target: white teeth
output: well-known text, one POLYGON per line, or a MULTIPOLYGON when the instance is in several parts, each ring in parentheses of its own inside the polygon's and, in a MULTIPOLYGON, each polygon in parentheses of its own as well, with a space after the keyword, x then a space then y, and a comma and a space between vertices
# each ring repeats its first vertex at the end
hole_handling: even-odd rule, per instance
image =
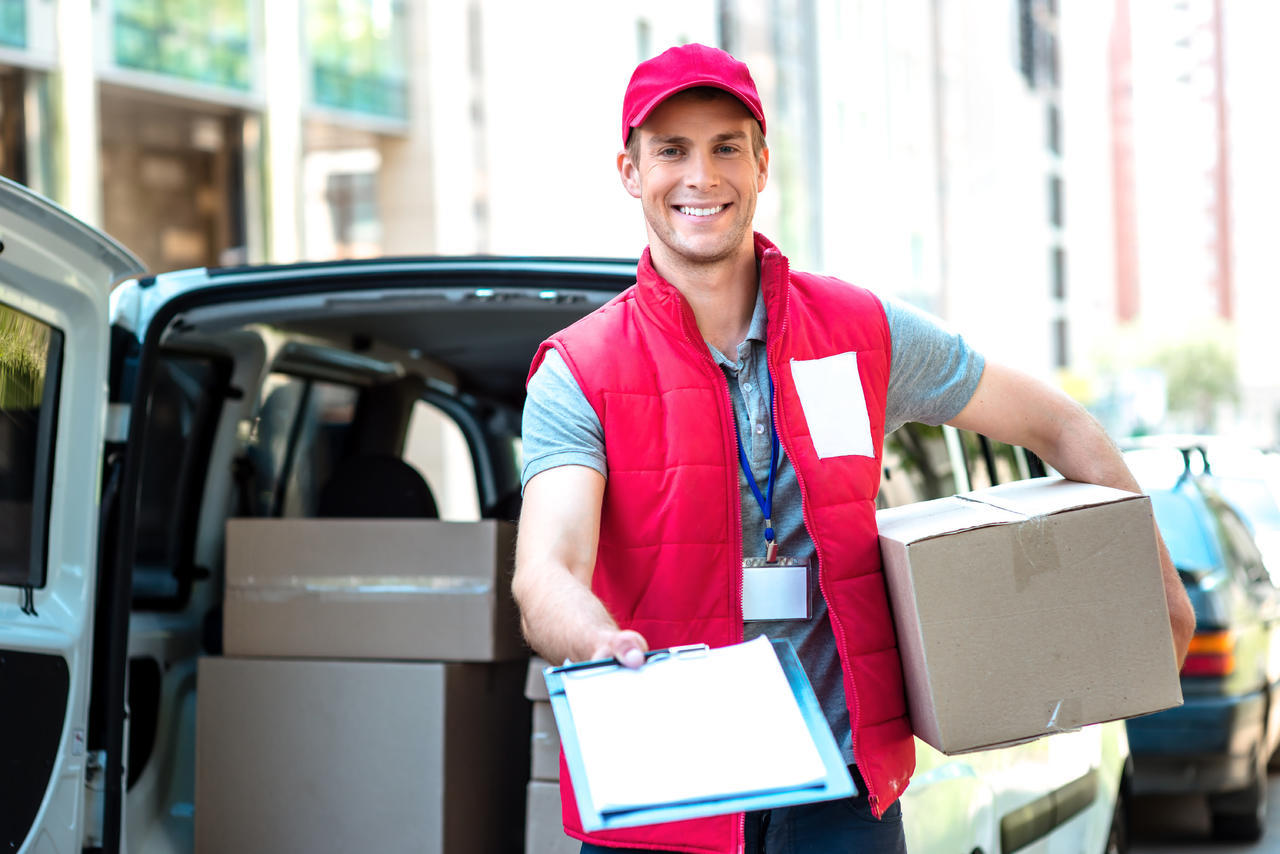
POLYGON ((720 212, 724 208, 724 204, 713 208, 695 208, 684 206, 679 208, 680 212, 692 216, 709 216, 720 212))

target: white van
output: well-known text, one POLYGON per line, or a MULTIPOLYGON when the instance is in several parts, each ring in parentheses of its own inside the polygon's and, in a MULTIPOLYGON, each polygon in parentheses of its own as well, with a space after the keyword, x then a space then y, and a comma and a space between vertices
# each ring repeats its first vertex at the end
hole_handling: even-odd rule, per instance
MULTIPOLYGON (((164 854, 195 849, 196 662, 222 653, 224 531, 230 517, 318 518, 340 463, 373 457, 402 459, 428 482, 436 515, 445 520, 516 519, 519 501, 520 409, 527 366, 539 340, 609 299, 634 280, 634 262, 560 259, 393 259, 179 272, 149 278, 129 251, 16 184, 0 183, 0 788, 0 849, 45 854, 88 851, 164 854)), ((1128 752, 1122 724, 1055 736, 1016 748, 948 759, 921 749, 920 771, 905 797, 912 852, 1111 852, 1123 849, 1122 781, 1128 752)), ((516 816, 502 849, 522 851, 523 816, 516 816)), ((504 771, 520 787, 528 777, 528 751, 504 771)))

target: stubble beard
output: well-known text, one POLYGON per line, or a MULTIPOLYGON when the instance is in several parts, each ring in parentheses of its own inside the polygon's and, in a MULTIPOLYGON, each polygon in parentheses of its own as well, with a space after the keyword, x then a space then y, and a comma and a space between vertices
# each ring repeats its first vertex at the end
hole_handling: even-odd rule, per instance
MULTIPOLYGON (((754 208, 753 203, 750 210, 736 211, 732 228, 712 246, 702 250, 688 240, 668 217, 646 210, 645 214, 652 244, 655 238, 666 248, 669 261, 691 269, 716 265, 736 256, 741 250, 750 229, 754 208)), ((732 207, 745 209, 746 203, 738 202, 732 207)))

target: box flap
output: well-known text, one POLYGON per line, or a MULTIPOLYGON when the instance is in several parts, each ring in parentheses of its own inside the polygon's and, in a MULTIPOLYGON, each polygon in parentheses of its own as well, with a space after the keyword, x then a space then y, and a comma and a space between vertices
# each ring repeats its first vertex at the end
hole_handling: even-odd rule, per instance
POLYGON ((880 538, 907 544, 964 530, 1021 521, 1026 515, 997 507, 952 496, 878 511, 876 515, 880 538))
POLYGON ((1098 485, 1073 481, 1058 477, 1044 477, 1008 483, 959 495, 961 499, 981 502, 990 506, 999 507, 1024 516, 1042 516, 1067 510, 1142 498, 1140 494, 1098 485))

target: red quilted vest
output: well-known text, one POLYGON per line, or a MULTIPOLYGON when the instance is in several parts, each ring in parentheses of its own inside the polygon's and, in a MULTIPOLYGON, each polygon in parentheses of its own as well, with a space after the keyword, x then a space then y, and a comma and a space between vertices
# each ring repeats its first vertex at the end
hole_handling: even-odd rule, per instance
MULTIPOLYGON (((721 646, 742 641, 739 469, 728 384, 709 354, 690 307, 678 290, 655 273, 647 250, 639 262, 637 284, 543 344, 533 362, 531 376, 551 346, 560 353, 603 425, 609 476, 604 497, 598 553, 592 588, 621 627, 639 631, 653 648, 698 642, 721 646)), ((877 816, 903 793, 914 767, 914 747, 906 707, 902 673, 880 561, 874 507, 879 479, 891 345, 887 321, 879 300, 867 291, 830 278, 791 272, 783 255, 758 233, 755 240, 767 315, 767 359, 775 383, 777 431, 801 487, 804 520, 818 553, 821 584, 842 664, 855 755, 877 816), (817 359, 854 350, 868 410, 875 456, 818 457, 790 368, 790 361, 817 359)), ((562 759, 561 786, 564 825, 568 835, 602 845, 691 852, 740 852, 744 840, 741 814, 590 834, 584 834, 562 759)))

